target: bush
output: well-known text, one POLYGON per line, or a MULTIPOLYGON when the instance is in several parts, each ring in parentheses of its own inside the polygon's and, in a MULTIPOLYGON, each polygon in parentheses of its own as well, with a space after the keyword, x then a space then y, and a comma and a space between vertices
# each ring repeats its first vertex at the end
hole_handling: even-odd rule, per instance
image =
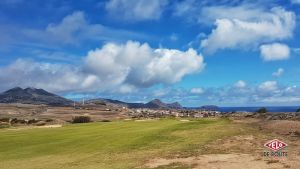
POLYGON ((74 117, 73 118, 72 123, 87 123, 91 122, 91 118, 88 116, 76 116, 74 117))
POLYGON ((267 109, 263 107, 263 108, 258 109, 256 112, 261 114, 266 113, 267 113, 267 109))
POLYGON ((4 122, 9 123, 9 120, 11 119, 7 118, 2 118, 1 117, 0 122, 4 122))
POLYGON ((296 112, 300 112, 300 108, 296 110, 296 112))
POLYGON ((100 121, 102 122, 111 122, 111 120, 105 119, 103 120, 100 121))

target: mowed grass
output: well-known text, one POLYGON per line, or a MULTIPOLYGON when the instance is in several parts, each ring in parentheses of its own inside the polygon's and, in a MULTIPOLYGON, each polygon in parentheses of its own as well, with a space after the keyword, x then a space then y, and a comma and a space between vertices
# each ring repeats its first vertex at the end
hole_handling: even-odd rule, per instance
POLYGON ((203 119, 188 121, 181 121, 177 119, 165 119, 161 120, 141 121, 121 121, 68 125, 61 128, 52 128, 15 130, 0 129, 0 168, 10 169, 33 169, 37 168, 50 169, 59 169, 68 168, 81 169, 116 168, 133 168, 138 167, 143 168, 143 164, 148 160, 160 157, 171 157, 176 155, 189 156, 198 153, 204 153, 201 148, 203 145, 220 138, 239 134, 243 131, 233 124, 227 119, 203 119))

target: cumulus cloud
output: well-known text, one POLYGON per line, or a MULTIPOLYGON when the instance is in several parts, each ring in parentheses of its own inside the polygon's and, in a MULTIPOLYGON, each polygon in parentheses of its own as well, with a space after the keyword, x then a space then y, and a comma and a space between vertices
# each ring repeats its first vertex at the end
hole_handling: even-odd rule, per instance
POLYGON ((271 92, 269 91, 274 91, 278 89, 278 86, 276 81, 265 81, 267 82, 262 82, 264 83, 260 84, 258 88, 262 91, 271 92))
POLYGON ((277 77, 279 77, 283 75, 284 71, 284 69, 283 68, 279 68, 276 72, 272 73, 272 76, 277 77))
POLYGON ((173 102, 177 101, 181 103, 185 103, 186 106, 200 106, 204 105, 211 104, 222 106, 268 106, 275 105, 273 106, 284 105, 298 105, 300 98, 300 87, 295 85, 289 86, 284 85, 277 82, 268 81, 266 82, 261 82, 260 84, 256 85, 247 84, 247 86, 243 88, 238 88, 234 85, 230 86, 212 87, 204 88, 200 87, 192 89, 176 88, 163 87, 154 91, 150 90, 144 90, 137 93, 129 93, 125 95, 114 95, 113 98, 127 100, 135 101, 146 102, 154 98, 158 98, 168 102, 173 102), (196 92, 197 93, 192 93, 192 90, 196 92), (201 94, 201 90, 203 91, 201 94))
POLYGON ((0 85, 1 90, 8 89, 16 86, 29 87, 38 87, 47 89, 51 91, 69 91, 89 88, 93 77, 88 75, 83 74, 81 70, 76 67, 69 65, 58 64, 44 63, 36 62, 29 60, 18 59, 13 63, 5 67, 0 68, 1 73, 0 76, 0 81, 2 82, 0 85))
POLYGON ((266 61, 287 60, 285 59, 288 59, 290 55, 290 49, 287 45, 278 43, 274 43, 272 44, 261 45, 260 47, 260 50, 262 58, 266 61))
POLYGON ((186 75, 201 71, 204 67, 203 57, 194 50, 190 49, 186 51, 181 51, 173 49, 152 49, 147 43, 141 44, 138 42, 129 41, 125 44, 107 43, 102 47, 88 52, 87 56, 84 59, 84 63, 80 65, 69 65, 45 63, 23 60, 18 60, 10 65, 5 67, 0 68, 1 73, 0 78, 1 83, 0 88, 5 89, 15 86, 28 86, 39 87, 55 91, 70 91, 74 90, 83 91, 110 91, 114 90, 123 93, 134 91, 137 88, 146 88, 158 84, 170 84, 178 82, 186 75))
POLYGON ((112 43, 107 44, 100 49, 89 52, 86 61, 87 69, 97 75, 115 79, 121 82, 125 82, 137 86, 147 87, 159 83, 169 84, 177 82, 181 80, 183 76, 194 72, 201 71, 204 67, 203 57, 194 50, 190 49, 184 52, 173 49, 153 49, 147 44, 141 44, 137 42, 128 41, 125 45, 119 45, 112 43))
POLYGON ((245 81, 241 80, 238 81, 233 85, 237 88, 243 88, 247 86, 245 85, 247 85, 245 81))
MULTIPOLYGON (((267 12, 246 11, 245 15, 238 15, 230 16, 225 13, 219 16, 223 18, 216 19, 215 25, 216 27, 207 38, 201 41, 201 47, 208 53, 213 53, 220 49, 247 48, 252 47, 256 47, 262 43, 271 42, 277 40, 283 40, 292 37, 295 26, 295 16, 294 12, 288 11, 280 7, 276 7, 267 12)), ((231 14, 234 12, 230 12, 231 14)))
POLYGON ((133 0, 129 1, 123 0, 109 0, 106 4, 106 10, 113 16, 117 18, 122 18, 126 20, 133 21, 152 20, 158 20, 163 12, 163 8, 168 4, 168 0, 150 0, 152 1, 146 0, 133 0))
POLYGON ((193 94, 203 94, 204 92, 205 91, 201 88, 192 88, 190 92, 193 94))

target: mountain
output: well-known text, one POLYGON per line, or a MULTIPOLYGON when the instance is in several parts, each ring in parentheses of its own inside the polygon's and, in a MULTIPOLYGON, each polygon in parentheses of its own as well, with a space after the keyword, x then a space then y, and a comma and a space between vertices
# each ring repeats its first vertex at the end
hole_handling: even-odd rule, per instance
POLYGON ((128 105, 128 103, 117 100, 107 99, 97 98, 99 99, 92 99, 88 100, 85 102, 86 104, 107 105, 111 105, 118 106, 127 107, 128 105))
POLYGON ((104 99, 100 98, 102 99, 93 99, 86 102, 89 103, 96 103, 94 104, 101 103, 110 104, 118 106, 126 107, 131 108, 142 108, 159 109, 181 109, 182 107, 178 102, 167 104, 169 103, 164 103, 160 100, 159 99, 155 99, 147 103, 131 103, 123 102, 118 100, 104 99))
POLYGON ((200 109, 209 110, 217 110, 220 108, 218 106, 212 105, 203 105, 205 106, 201 106, 200 109))
POLYGON ((17 87, 6 91, 0 94, 0 103, 14 103, 33 104, 42 104, 56 106, 65 106, 70 105, 74 102, 57 95, 48 92, 42 89, 31 88, 27 88, 23 89, 19 87, 17 87))
POLYGON ((175 109, 182 109, 183 108, 180 103, 176 102, 168 104, 168 107, 175 109))
POLYGON ((145 107, 148 108, 168 108, 168 105, 164 103, 160 100, 159 99, 155 99, 145 104, 145 107))

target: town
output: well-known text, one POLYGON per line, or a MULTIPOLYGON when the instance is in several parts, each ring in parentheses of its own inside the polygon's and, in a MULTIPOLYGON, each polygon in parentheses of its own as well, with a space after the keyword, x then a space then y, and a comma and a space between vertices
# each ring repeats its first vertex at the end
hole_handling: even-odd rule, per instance
POLYGON ((221 116, 221 114, 219 111, 211 110, 200 109, 198 110, 184 110, 186 109, 180 110, 169 110, 157 109, 159 110, 152 109, 148 109, 144 108, 146 109, 131 109, 128 114, 129 117, 134 118, 159 118, 172 117, 191 118, 201 118, 212 117, 221 116))

